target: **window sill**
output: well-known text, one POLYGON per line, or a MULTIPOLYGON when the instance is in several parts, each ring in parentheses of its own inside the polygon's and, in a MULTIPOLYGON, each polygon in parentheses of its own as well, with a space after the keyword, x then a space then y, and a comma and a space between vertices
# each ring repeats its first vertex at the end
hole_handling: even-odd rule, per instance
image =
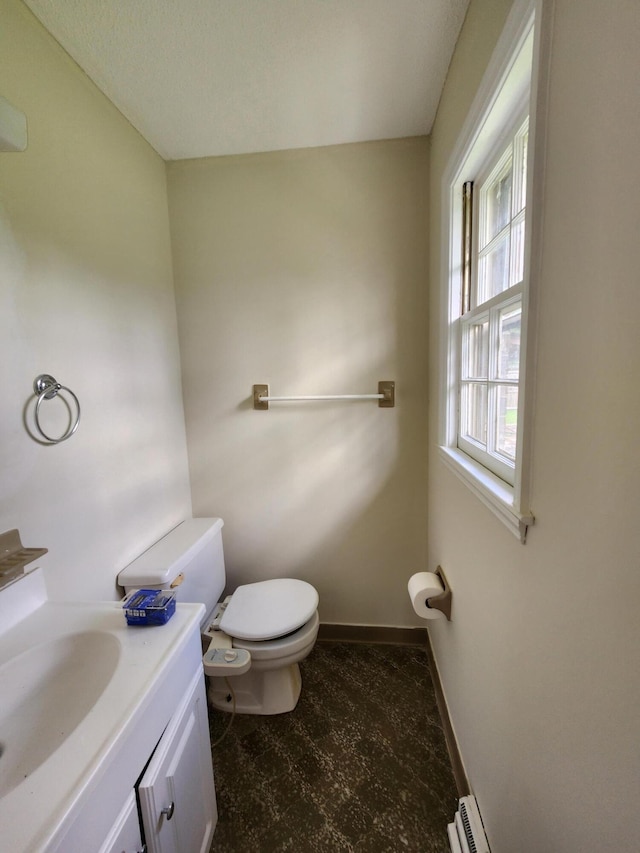
POLYGON ((480 501, 525 545, 528 528, 534 523, 533 515, 516 511, 516 498, 514 489, 463 452, 455 448, 440 446, 439 451, 443 462, 461 481, 465 483, 480 501))

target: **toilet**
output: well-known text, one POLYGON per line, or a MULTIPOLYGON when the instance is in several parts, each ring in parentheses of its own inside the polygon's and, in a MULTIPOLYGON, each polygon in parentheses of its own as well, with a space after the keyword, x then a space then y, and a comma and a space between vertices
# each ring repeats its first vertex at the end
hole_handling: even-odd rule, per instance
POLYGON ((223 519, 218 518, 186 519, 119 573, 118 582, 127 593, 139 588, 156 589, 176 588, 178 602, 201 602, 206 607, 201 623, 202 639, 223 650, 230 661, 239 656, 248 661, 240 675, 238 667, 229 666, 227 676, 224 664, 214 670, 226 673, 208 677, 208 696, 211 705, 220 710, 263 715, 284 713, 295 709, 301 690, 301 676, 298 664, 310 653, 315 643, 319 626, 317 590, 308 582, 287 578, 272 579, 239 586, 234 593, 221 600, 226 581, 222 536, 223 519))

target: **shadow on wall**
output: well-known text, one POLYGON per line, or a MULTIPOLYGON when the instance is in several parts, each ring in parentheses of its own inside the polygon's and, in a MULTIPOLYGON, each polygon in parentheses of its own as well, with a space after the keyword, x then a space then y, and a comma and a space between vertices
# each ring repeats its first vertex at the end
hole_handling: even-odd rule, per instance
MULTIPOLYGON (((426 435, 420 428, 426 416, 426 401, 417 396, 401 401, 396 409, 380 409, 374 401, 274 403, 268 412, 253 411, 252 400, 247 398, 238 408, 255 421, 257 436, 242 464, 220 477, 229 485, 221 501, 227 505, 225 539, 230 587, 267 577, 293 575, 314 583, 320 594, 323 621, 389 625, 417 624, 406 594, 406 580, 416 570, 423 568, 425 519, 426 435), (247 519, 254 519, 249 529, 247 519)), ((238 435, 236 448, 227 444, 229 465, 243 452, 243 438, 238 435)), ((371 390, 371 381, 362 380, 353 388, 371 390)))
POLYGON ((300 576, 317 586, 322 598, 321 615, 325 621, 412 625, 405 578, 424 565, 426 508, 426 268, 428 141, 423 138, 171 164, 168 174, 185 405, 194 515, 221 515, 225 521, 225 547, 230 585, 284 575, 300 576), (249 397, 254 383, 267 383, 274 395, 375 393, 379 379, 396 381, 396 408, 382 410, 375 401, 274 403, 268 411, 253 411, 249 397))

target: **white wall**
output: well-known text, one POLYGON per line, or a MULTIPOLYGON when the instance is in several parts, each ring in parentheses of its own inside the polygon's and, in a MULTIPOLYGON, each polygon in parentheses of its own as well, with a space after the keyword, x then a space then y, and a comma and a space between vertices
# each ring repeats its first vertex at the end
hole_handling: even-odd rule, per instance
MULTIPOLYGON (((640 9, 634 1, 557 0, 550 71, 546 190, 540 287, 539 346, 533 451, 533 509, 537 521, 524 548, 443 465, 436 452, 437 416, 435 401, 431 411, 429 507, 429 565, 443 564, 454 592, 453 622, 430 627, 437 660, 471 785, 478 798, 494 853, 619 853, 636 849, 640 830, 639 793, 640 637, 638 627, 640 530, 638 508, 640 405, 640 338, 638 334, 640 247, 637 224, 640 55, 640 9)), ((510 4, 472 0, 449 74, 432 139, 431 204, 431 388, 438 388, 440 343, 439 252, 440 178, 510 4)))
MULTIPOLYGON (((0 93, 27 114, 30 144, 26 153, 0 153, 0 387, 3 393, 0 426, 0 531, 18 527, 25 545, 50 548, 44 563, 51 593, 61 597, 113 598, 116 572, 167 530, 191 514, 173 289, 164 163, 17 0, 3 0, 0 33, 0 93), (78 395, 83 414, 78 432, 67 443, 45 447, 31 440, 23 423, 23 408, 29 403, 36 374, 49 372, 78 395)), ((64 427, 50 421, 58 402, 43 404, 43 417, 50 431, 64 427)))
POLYGON ((231 584, 290 574, 308 580, 320 590, 320 616, 324 622, 405 625, 417 624, 405 590, 408 577, 425 566, 426 486, 426 317, 428 140, 417 139, 169 163, 168 182, 194 514, 223 516, 227 568, 231 584), (267 413, 252 410, 252 384, 269 382, 273 395, 372 393, 383 378, 397 382, 397 406, 380 410, 375 402, 274 404, 267 413))

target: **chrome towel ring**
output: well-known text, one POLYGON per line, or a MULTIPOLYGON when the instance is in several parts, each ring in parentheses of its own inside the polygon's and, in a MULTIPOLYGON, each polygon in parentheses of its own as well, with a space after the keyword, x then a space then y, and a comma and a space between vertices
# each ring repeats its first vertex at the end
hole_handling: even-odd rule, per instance
POLYGON ((50 375, 46 374, 41 374, 34 380, 33 387, 34 393, 37 397, 35 412, 35 424, 39 432, 46 440, 52 444, 57 444, 70 438, 77 430, 80 420, 81 410, 79 400, 73 391, 69 388, 58 383, 56 379, 50 375), (53 399, 61 391, 67 392, 73 399, 77 410, 76 417, 66 433, 57 438, 48 435, 42 428, 39 421, 40 407, 43 401, 53 399))

